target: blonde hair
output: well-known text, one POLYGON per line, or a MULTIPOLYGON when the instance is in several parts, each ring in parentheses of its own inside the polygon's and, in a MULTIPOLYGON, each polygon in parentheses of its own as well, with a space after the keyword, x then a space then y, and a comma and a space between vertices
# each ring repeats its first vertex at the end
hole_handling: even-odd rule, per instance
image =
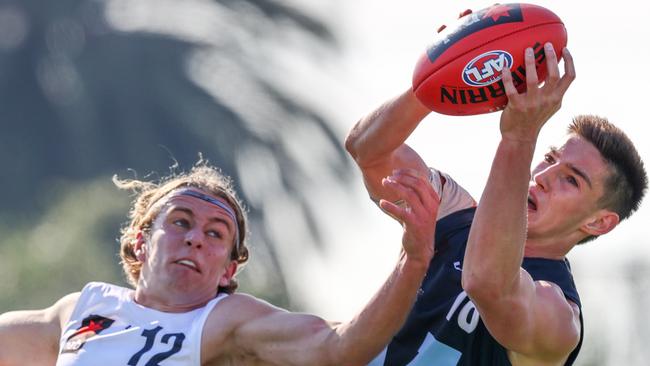
MULTIPOLYGON (((135 287, 140 277, 142 264, 137 258, 134 250, 138 233, 148 236, 152 225, 160 211, 162 205, 155 205, 159 200, 175 189, 186 187, 196 188, 209 194, 223 199, 234 209, 239 233, 239 241, 233 244, 231 259, 236 260, 240 267, 249 260, 249 251, 246 244, 247 232, 247 218, 243 204, 238 198, 232 184, 232 180, 218 169, 203 161, 199 161, 188 173, 173 174, 156 182, 144 181, 133 179, 120 179, 116 176, 112 177, 114 184, 121 189, 130 190, 136 194, 128 215, 130 221, 121 228, 120 251, 121 263, 128 282, 135 287)), ((233 276, 228 286, 218 287, 218 292, 233 293, 239 285, 233 276)))

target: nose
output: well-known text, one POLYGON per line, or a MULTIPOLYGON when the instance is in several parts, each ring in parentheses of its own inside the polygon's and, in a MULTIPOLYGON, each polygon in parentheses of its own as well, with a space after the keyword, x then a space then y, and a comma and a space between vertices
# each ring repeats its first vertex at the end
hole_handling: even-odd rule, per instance
POLYGON ((189 230, 186 235, 185 239, 185 243, 187 246, 194 247, 197 249, 202 249, 203 233, 202 231, 195 228, 196 229, 189 230))
POLYGON ((547 191, 551 188, 551 184, 552 178, 556 175, 559 170, 559 165, 550 165, 544 169, 533 174, 533 180, 543 191, 547 191))
POLYGON ((533 180, 537 186, 541 188, 543 191, 547 191, 546 190, 547 185, 545 175, 544 176, 543 172, 538 172, 533 176, 533 180))

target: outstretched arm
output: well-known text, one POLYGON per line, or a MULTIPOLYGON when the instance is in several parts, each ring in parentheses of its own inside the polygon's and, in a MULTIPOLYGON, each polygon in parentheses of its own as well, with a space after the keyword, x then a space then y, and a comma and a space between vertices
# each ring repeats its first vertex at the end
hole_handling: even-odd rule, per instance
POLYGON ((549 75, 543 87, 538 86, 532 49, 526 50, 527 91, 523 94, 517 93, 508 70, 504 70, 503 79, 509 102, 501 117, 501 138, 486 186, 478 206, 469 237, 463 267, 463 286, 477 307, 486 325, 494 337, 509 350, 529 357, 550 360, 560 360, 568 355, 578 342, 580 331, 577 313, 558 288, 552 284, 533 281, 529 274, 521 268, 526 240, 527 220, 527 201, 531 163, 539 131, 545 123, 560 107, 562 98, 575 76, 572 58, 568 51, 564 49, 565 73, 560 79, 557 59, 552 47, 547 43, 545 50, 549 75))
POLYGON ((419 102, 411 89, 410 89, 395 98, 388 101, 374 111, 363 118, 352 128, 346 139, 345 145, 347 150, 354 159, 361 170, 369 193, 375 200, 386 199, 392 201, 398 200, 396 194, 382 185, 382 179, 392 174, 394 169, 414 169, 424 174, 428 168, 420 156, 405 143, 406 140, 422 120, 430 111, 419 102))
POLYGON ((47 309, 34 311, 18 311, 10 312, 0 315, 0 366, 7 366, 54 365, 57 359, 60 335, 63 324, 69 317, 78 298, 78 294, 72 294, 63 298, 47 309))
POLYGON ((232 354, 242 354, 270 364, 287 365, 364 365, 380 352, 400 328, 410 310, 434 252, 433 245, 438 198, 427 180, 410 171, 403 171, 383 180, 385 187, 408 204, 404 207, 381 201, 382 208, 402 222, 404 230, 402 253, 394 270, 378 292, 363 309, 351 321, 344 323, 330 323, 312 315, 289 313, 257 301, 245 301, 249 305, 237 306, 239 313, 249 319, 233 330, 232 354))

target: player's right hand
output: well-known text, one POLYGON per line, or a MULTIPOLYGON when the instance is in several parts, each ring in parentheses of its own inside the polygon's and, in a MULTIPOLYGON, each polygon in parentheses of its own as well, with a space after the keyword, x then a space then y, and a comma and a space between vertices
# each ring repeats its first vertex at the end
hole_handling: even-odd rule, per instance
POLYGON ((380 207, 403 224, 404 231, 402 241, 403 249, 407 256, 408 260, 422 261, 427 266, 435 252, 434 244, 436 221, 440 199, 429 182, 428 177, 413 169, 401 169, 393 171, 392 175, 383 179, 382 183, 385 188, 394 192, 404 202, 403 206, 384 200, 380 200, 380 207))
POLYGON ((548 119, 559 110, 564 95, 575 78, 575 70, 572 57, 566 47, 563 51, 565 73, 561 78, 556 54, 551 43, 546 43, 544 48, 546 59, 548 74, 543 86, 539 86, 535 63, 535 57, 532 47, 525 50, 526 78, 526 92, 519 94, 515 87, 510 70, 506 68, 503 71, 503 81, 508 101, 506 108, 502 113, 500 126, 502 137, 508 140, 522 142, 536 142, 539 132, 548 119))

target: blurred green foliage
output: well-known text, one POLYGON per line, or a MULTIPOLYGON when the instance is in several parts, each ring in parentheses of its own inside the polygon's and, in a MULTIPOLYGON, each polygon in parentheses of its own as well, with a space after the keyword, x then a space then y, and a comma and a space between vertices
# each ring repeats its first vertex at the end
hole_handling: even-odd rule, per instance
POLYGON ((0 247, 0 294, 0 309, 17 309, 42 307, 53 302, 73 289, 80 290, 85 283, 93 279, 99 279, 115 283, 124 283, 118 270, 116 254, 117 243, 115 235, 128 205, 128 197, 116 195, 116 191, 109 181, 101 180, 79 184, 59 185, 49 191, 52 197, 41 217, 25 222, 20 222, 12 228, 5 227, 1 229, 5 234, 0 247))
MULTIPOLYGON (((122 178, 157 179, 174 170, 188 170, 198 159, 199 153, 232 177, 249 206, 253 235, 253 257, 248 269, 241 274, 242 288, 281 306, 301 307, 299 302, 290 298, 272 237, 264 226, 264 217, 274 212, 264 193, 252 198, 249 192, 278 192, 299 207, 307 227, 305 243, 320 246, 319 233, 305 187, 318 178, 309 178, 304 162, 318 167, 319 173, 343 184, 350 168, 335 133, 326 120, 285 91, 277 77, 280 69, 286 69, 281 57, 266 51, 293 52, 301 46, 286 49, 297 33, 307 49, 334 52, 337 44, 327 25, 299 9, 272 0, 170 1, 70 0, 47 2, 33 0, 4 0, 0 2, 0 162, 0 203, 0 312, 18 308, 45 307, 66 293, 80 290, 85 282, 95 280, 124 283, 117 255, 119 228, 128 210, 129 195, 111 186, 110 177, 116 173, 122 178), (296 142, 315 147, 314 140, 324 148, 306 149, 296 156, 296 142), (292 133, 308 135, 308 140, 297 142, 292 133), (263 157, 264 165, 254 162, 263 157)), ((295 57, 318 57, 295 53, 295 57)))

